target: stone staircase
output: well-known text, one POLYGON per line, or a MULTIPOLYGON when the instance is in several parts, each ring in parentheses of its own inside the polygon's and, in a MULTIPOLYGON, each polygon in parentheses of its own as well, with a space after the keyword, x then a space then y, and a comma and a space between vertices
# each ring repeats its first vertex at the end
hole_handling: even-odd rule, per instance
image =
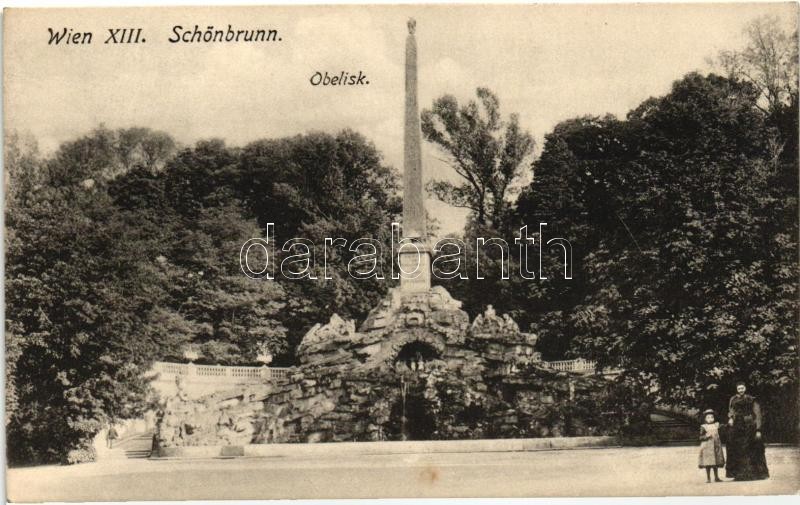
POLYGON ((699 421, 695 427, 689 419, 671 412, 662 410, 656 410, 651 415, 651 421, 653 425, 653 431, 656 438, 662 445, 695 445, 699 443, 699 421))
POLYGON ((146 433, 135 434, 125 438, 116 441, 113 448, 110 452, 114 453, 113 458, 141 459, 149 457, 152 449, 152 444, 153 432, 144 432, 146 433))

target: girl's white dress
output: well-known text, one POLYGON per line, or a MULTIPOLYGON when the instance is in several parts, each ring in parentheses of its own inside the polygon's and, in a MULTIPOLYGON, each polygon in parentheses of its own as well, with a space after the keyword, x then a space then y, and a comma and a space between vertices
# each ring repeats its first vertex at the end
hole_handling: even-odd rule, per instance
POLYGON ((722 467, 725 463, 725 459, 722 445, 719 433, 720 425, 718 421, 710 424, 702 424, 700 430, 700 437, 701 441, 699 457, 699 467, 722 467))

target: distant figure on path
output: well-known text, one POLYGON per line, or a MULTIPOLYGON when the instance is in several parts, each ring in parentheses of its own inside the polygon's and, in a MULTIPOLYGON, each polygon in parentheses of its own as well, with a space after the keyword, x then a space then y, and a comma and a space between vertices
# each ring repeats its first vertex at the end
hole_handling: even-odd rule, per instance
POLYGON ((119 438, 118 434, 113 424, 109 424, 109 428, 106 434, 107 448, 112 449, 113 447, 113 441, 119 438))
POLYGON ((704 418, 704 422, 700 427, 700 439, 701 441, 699 459, 699 467, 706 469, 707 482, 711 483, 711 471, 713 468, 714 478, 715 482, 722 482, 718 475, 718 468, 725 466, 725 461, 722 444, 719 433, 720 424, 715 419, 715 413, 711 408, 703 412, 704 418))
POLYGON ((753 396, 746 394, 746 385, 740 381, 736 386, 737 393, 729 401, 729 418, 730 434, 728 438, 727 451, 728 459, 726 467, 726 477, 738 480, 756 480, 769 478, 769 474, 766 462, 764 442, 761 431, 762 427, 762 412, 759 404, 753 396))

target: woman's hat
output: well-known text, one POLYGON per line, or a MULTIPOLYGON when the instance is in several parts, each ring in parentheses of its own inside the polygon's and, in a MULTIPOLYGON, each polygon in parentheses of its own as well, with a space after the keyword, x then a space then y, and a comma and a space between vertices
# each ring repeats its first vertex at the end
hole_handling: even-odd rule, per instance
POLYGON ((712 409, 708 409, 703 412, 703 414, 704 416, 710 414, 715 415, 715 411, 712 409))

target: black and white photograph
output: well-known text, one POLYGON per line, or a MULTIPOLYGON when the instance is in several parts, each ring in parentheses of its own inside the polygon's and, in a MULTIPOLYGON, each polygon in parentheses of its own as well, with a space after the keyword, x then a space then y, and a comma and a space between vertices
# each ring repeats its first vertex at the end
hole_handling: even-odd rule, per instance
POLYGON ((800 318, 798 63, 798 3, 736 3, 293 5, 10 8, 3 9, 3 230, 6 499, 14 503, 290 499, 796 496, 800 490, 798 373, 800 318))

